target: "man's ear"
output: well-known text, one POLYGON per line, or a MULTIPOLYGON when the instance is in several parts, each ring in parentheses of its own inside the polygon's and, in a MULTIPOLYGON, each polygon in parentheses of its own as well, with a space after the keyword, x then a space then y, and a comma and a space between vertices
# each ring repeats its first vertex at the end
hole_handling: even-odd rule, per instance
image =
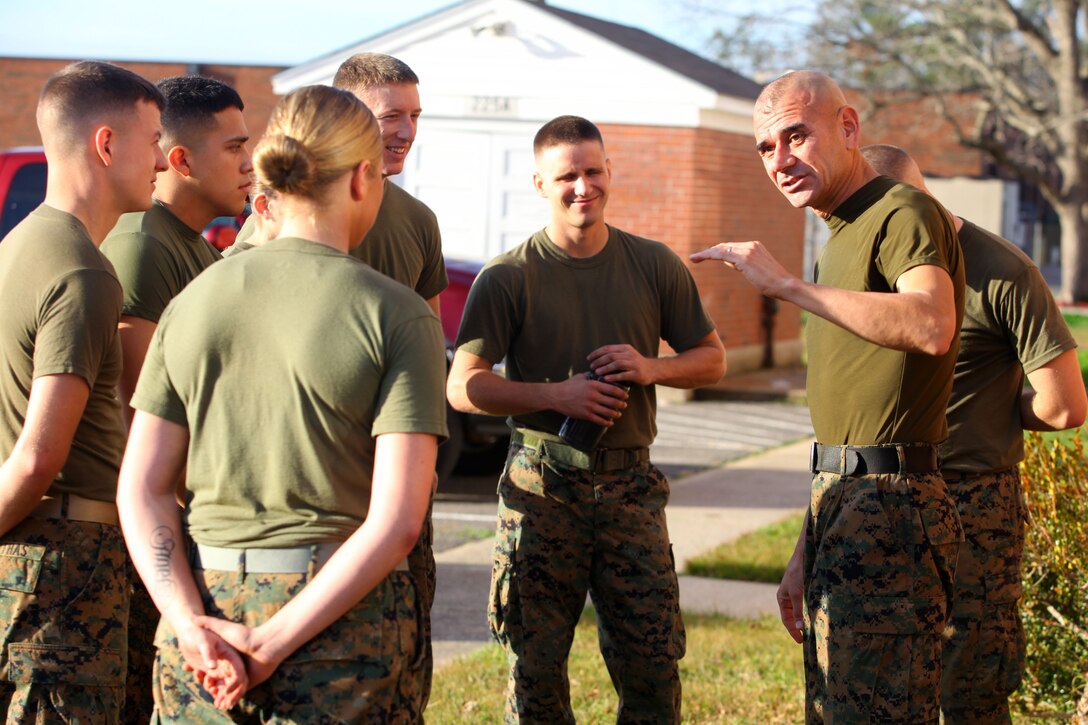
POLYGON ((606 157, 605 161, 606 165, 606 174, 610 182, 612 178, 612 166, 610 158, 606 157))
POLYGON ((860 147, 860 122, 857 110, 850 106, 846 106, 842 111, 841 120, 841 127, 847 150, 853 150, 860 147))
POLYGON ((543 179, 538 172, 533 172, 533 184, 534 188, 539 196, 546 199, 546 195, 543 189, 543 179))
POLYGON ((109 167, 112 162, 112 146, 115 141, 115 135, 113 130, 108 126, 101 126, 95 130, 93 138, 94 148, 95 152, 105 167, 109 167))
POLYGON ((184 177, 188 177, 192 174, 190 154, 189 150, 185 146, 178 145, 170 148, 166 155, 167 161, 171 169, 184 177))

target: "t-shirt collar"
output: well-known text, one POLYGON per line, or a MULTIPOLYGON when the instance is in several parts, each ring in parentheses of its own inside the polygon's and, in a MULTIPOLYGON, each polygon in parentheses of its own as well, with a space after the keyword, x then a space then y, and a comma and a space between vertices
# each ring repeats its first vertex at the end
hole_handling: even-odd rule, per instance
POLYGON ((894 186, 899 182, 885 176, 879 176, 865 184, 834 210, 825 220, 832 232, 837 232, 846 225, 855 221, 868 209, 879 200, 894 186))

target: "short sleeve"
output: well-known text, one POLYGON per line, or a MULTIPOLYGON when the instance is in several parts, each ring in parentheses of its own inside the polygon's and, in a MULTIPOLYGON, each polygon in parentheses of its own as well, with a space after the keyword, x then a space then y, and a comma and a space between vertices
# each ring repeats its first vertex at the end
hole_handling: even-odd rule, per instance
POLYGON ((415 288, 416 292, 424 299, 428 300, 444 291, 449 285, 442 249, 440 231, 435 217, 431 214, 428 219, 423 233, 425 242, 425 254, 424 267, 415 288))
POLYGON ((484 267, 473 283, 466 301, 455 347, 494 363, 499 362, 506 356, 516 332, 518 323, 523 317, 518 308, 519 300, 514 282, 518 272, 507 264, 484 267))
POLYGON ((375 407, 375 415, 371 430, 373 436, 389 433, 429 433, 443 438, 447 437, 445 392, 445 362, 444 343, 439 322, 432 314, 396 326, 390 330, 385 345, 384 371, 375 407))
POLYGON ((121 290, 116 279, 104 270, 82 269, 63 276, 53 284, 43 299, 38 312, 39 317, 34 346, 34 378, 56 374, 72 374, 80 376, 93 388, 107 352, 116 340, 121 304, 121 290))
POLYGON ((918 209, 910 207, 903 207, 895 210, 886 220, 884 238, 877 251, 876 266, 887 282, 889 288, 893 290, 899 277, 912 268, 925 265, 937 266, 951 274, 948 245, 956 242, 951 237, 950 222, 942 217, 940 210, 935 207, 928 209, 918 209))
POLYGON ((142 367, 136 389, 131 400, 132 407, 182 426, 188 427, 187 417, 184 404, 173 384, 167 364, 165 348, 169 334, 169 310, 167 310, 153 336, 142 367))
POLYGON ((1010 336, 1010 340, 1025 371, 1029 373, 1043 366, 1064 352, 1076 347, 1075 341, 1046 283, 1037 267, 1030 266, 1006 287, 994 311, 999 317, 1002 326, 1010 336))
POLYGON ((170 300, 180 291, 171 281, 176 275, 171 273, 171 260, 164 246, 153 238, 144 234, 126 234, 110 238, 102 245, 101 251, 113 264, 124 293, 123 315, 137 317, 157 323, 170 300))
POLYGON ((691 348, 716 327, 704 308, 694 280, 689 270, 670 249, 662 264, 664 281, 661 312, 662 326, 661 337, 678 353, 691 348))

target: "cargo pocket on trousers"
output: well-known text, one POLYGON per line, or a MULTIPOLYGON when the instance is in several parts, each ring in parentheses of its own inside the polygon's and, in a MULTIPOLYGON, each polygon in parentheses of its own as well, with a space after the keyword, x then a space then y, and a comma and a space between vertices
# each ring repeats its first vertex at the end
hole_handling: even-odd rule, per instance
POLYGON ((122 653, 112 649, 96 649, 63 645, 54 645, 31 643, 12 643, 7 646, 8 662, 8 681, 16 683, 58 684, 84 686, 123 686, 125 679, 122 653))
POLYGON ((518 601, 517 577, 514 566, 515 552, 511 551, 508 557, 501 557, 493 566, 490 586, 488 612, 488 624, 493 637, 500 645, 516 650, 521 643, 520 608, 518 601))
POLYGON ((46 552, 46 546, 23 544, 5 544, 0 547, 0 589, 24 593, 33 593, 36 589, 42 566, 42 561, 46 552))
POLYGON ((979 633, 976 681, 988 691, 988 696, 1000 699, 1006 698, 1018 689, 1024 674, 1026 649, 1026 640, 1018 606, 1013 602, 986 607, 979 623, 979 633))
MULTIPOLYGON (((953 587, 960 547, 965 537, 955 504, 948 498, 935 496, 919 508, 919 512, 934 569, 933 573, 938 579, 943 595, 943 611, 939 616, 930 610, 923 615, 924 619, 936 627, 935 619, 946 620, 951 614, 953 587)), ((917 594, 922 598, 935 600, 938 594, 927 582, 927 572, 919 568, 916 578, 917 594)))
POLYGON ((937 647, 938 635, 934 632, 924 633, 920 627, 916 601, 907 596, 887 597, 872 596, 840 599, 837 606, 828 606, 829 628, 826 663, 830 699, 843 702, 855 699, 870 716, 865 722, 908 722, 910 713, 912 652, 919 638, 924 638, 937 647))

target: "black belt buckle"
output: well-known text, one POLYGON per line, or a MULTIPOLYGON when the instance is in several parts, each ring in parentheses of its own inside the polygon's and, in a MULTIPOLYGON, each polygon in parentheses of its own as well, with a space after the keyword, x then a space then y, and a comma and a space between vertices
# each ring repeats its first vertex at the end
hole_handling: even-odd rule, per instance
POLYGON ((816 474, 818 471, 818 461, 819 457, 818 455, 819 443, 813 442, 810 448, 810 456, 809 469, 812 474, 816 474))

